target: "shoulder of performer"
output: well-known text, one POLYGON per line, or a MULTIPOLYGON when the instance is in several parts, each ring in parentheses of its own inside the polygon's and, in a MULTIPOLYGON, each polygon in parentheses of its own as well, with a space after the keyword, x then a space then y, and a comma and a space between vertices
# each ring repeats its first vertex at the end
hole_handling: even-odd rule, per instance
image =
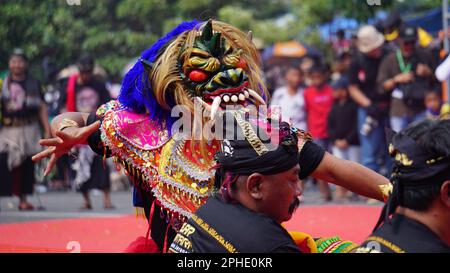
POLYGON ((313 141, 311 134, 304 130, 293 127, 293 128, 296 132, 298 139, 298 144, 299 152, 301 152, 305 144, 309 141, 313 141))
POLYGON ((97 118, 102 119, 106 113, 106 112, 110 111, 114 111, 120 109, 121 107, 121 105, 119 101, 117 100, 111 100, 106 103, 101 105, 97 110, 96 113, 95 112, 97 118))

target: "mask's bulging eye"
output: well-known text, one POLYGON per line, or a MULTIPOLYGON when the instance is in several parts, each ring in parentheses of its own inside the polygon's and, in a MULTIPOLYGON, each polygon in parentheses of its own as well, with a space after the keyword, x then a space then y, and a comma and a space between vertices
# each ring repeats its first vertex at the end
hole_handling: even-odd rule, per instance
POLYGON ((201 82, 205 81, 208 77, 208 74, 206 72, 199 70, 192 70, 189 74, 189 76, 188 76, 191 81, 197 82, 201 82))

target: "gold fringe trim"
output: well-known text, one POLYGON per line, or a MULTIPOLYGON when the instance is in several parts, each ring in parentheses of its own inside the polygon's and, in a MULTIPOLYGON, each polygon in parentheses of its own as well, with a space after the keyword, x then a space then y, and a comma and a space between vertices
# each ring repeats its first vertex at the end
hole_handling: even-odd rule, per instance
POLYGON ((144 208, 140 207, 135 207, 135 211, 136 217, 138 220, 139 218, 146 219, 145 211, 144 208))

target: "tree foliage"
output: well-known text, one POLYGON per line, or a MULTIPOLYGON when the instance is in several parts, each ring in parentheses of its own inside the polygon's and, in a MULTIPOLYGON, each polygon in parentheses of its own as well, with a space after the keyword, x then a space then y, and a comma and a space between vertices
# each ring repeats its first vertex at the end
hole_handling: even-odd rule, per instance
MULTIPOLYGON (((42 59, 47 56, 61 68, 74 63, 81 52, 88 52, 95 56, 97 62, 113 75, 118 75, 129 60, 137 56, 159 37, 184 20, 216 18, 233 24, 245 31, 252 30, 255 36, 261 38, 266 44, 300 37, 310 43, 319 43, 314 26, 329 21, 337 14, 353 17, 363 21, 372 16, 376 10, 405 5, 407 1, 397 3, 398 0, 381 0, 381 7, 367 5, 366 0, 156 0, 98 0, 94 1, 84 0, 0 0, 0 70, 6 70, 8 55, 14 47, 21 47, 26 51, 32 61, 34 71, 39 72, 42 59), (307 36, 298 36, 307 29, 311 32, 307 36), (81 5, 68 5, 75 3, 79 1, 81 5)), ((420 10, 440 5, 440 0, 411 0, 420 10)))

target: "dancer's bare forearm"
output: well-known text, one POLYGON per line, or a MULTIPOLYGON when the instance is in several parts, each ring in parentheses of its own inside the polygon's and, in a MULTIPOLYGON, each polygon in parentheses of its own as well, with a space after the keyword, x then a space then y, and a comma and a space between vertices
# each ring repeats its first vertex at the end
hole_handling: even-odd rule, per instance
MULTIPOLYGON (((67 112, 59 115, 54 118, 51 124, 51 130, 52 136, 56 137, 56 131, 59 131, 61 127, 62 121, 65 119, 73 120, 77 123, 79 127, 83 127, 86 126, 87 120, 89 113, 73 112, 67 112)), ((71 129, 69 128, 68 128, 63 131, 68 131, 71 129)))
POLYGON ((346 160, 340 159, 328 153, 326 153, 324 158, 317 168, 312 174, 313 177, 341 186, 351 191, 367 197, 383 201, 385 197, 379 185, 385 185, 389 183, 388 179, 381 175, 357 163, 346 160))

